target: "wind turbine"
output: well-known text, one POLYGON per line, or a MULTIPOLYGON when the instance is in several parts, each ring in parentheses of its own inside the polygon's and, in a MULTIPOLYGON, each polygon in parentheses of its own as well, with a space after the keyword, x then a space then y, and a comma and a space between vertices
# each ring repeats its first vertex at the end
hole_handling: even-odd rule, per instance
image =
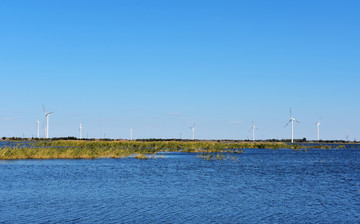
POLYGON ((315 123, 317 126, 317 139, 319 142, 320 138, 320 121, 319 119, 317 123, 315 123))
POLYGON ((37 125, 37 138, 39 138, 39 133, 40 121, 38 120, 36 121, 37 125))
POLYGON ((291 121, 291 143, 293 143, 293 123, 294 121, 299 123, 301 122, 297 121, 294 117, 293 119, 291 109, 290 107, 290 119, 288 123, 283 127, 286 127, 291 121))
POLYGON ((46 118, 46 138, 49 138, 49 118, 50 114, 54 113, 55 112, 51 112, 47 113, 45 108, 43 104, 42 106, 43 106, 44 113, 46 118))
POLYGON ((194 122, 193 126, 189 127, 192 131, 192 139, 195 140, 195 124, 194 122))
POLYGON ((80 121, 79 131, 80 133, 79 132, 80 136, 80 139, 82 139, 82 127, 83 129, 82 124, 80 121))
POLYGON ((133 131, 131 127, 130 130, 130 140, 134 140, 133 139, 132 131, 133 131))
POLYGON ((252 140, 255 141, 255 131, 256 127, 252 121, 252 126, 249 131, 250 133, 251 129, 253 134, 252 140))

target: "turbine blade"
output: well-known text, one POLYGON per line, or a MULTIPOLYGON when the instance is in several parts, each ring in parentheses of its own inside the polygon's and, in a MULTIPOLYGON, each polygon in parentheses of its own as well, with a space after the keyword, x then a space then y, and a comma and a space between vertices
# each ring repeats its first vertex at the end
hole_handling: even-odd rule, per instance
POLYGON ((44 106, 44 104, 42 104, 43 110, 46 115, 46 110, 44 106))
POLYGON ((302 123, 300 122, 296 120, 294 120, 298 123, 302 123))
POLYGON ((289 121, 284 127, 288 126, 288 125, 291 121, 290 119, 289 121))

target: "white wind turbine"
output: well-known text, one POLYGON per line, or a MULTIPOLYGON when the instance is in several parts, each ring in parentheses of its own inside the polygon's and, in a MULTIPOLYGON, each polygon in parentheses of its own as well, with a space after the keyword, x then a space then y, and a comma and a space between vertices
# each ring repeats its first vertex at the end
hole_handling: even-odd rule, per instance
POLYGON ((255 141, 255 131, 256 127, 252 121, 252 126, 249 131, 250 133, 251 129, 253 134, 252 140, 255 141))
POLYGON ((36 121, 37 125, 37 138, 39 138, 39 135, 40 131, 39 133, 40 125, 40 121, 38 120, 36 121))
POLYGON ((130 140, 133 140, 133 135, 132 134, 133 130, 134 129, 130 128, 130 140))
POLYGON ((193 126, 189 127, 192 131, 192 139, 195 140, 195 124, 194 122, 193 126))
POLYGON ((49 118, 50 114, 54 113, 55 112, 51 112, 47 113, 45 108, 43 104, 42 106, 43 106, 44 113, 46 118, 46 128, 45 130, 46 138, 49 138, 49 118))
POLYGON ((83 129, 82 124, 80 121, 79 132, 80 139, 82 139, 82 127, 83 129))
POLYGON ((319 142, 320 138, 320 121, 319 119, 317 123, 315 123, 317 126, 317 139, 319 142))
POLYGON ((291 143, 293 143, 293 123, 294 121, 299 123, 301 122, 297 121, 294 117, 293 119, 291 109, 290 107, 290 119, 288 123, 283 127, 286 127, 291 121, 291 143))

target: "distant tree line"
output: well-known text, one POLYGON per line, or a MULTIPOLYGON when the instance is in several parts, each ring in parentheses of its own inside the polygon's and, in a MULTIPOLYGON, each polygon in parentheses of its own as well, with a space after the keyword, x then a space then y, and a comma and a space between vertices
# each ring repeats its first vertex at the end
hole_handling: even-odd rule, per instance
MULTIPOLYGON (((36 138, 32 137, 32 138, 10 137, 2 137, 3 142, 4 141, 36 141, 43 140, 41 141, 47 140, 45 141, 67 140, 73 140, 96 141, 113 141, 126 140, 124 139, 117 139, 103 138, 99 139, 93 138, 81 138, 81 139, 73 136, 69 136, 67 137, 42 138, 36 138)), ((132 141, 147 142, 172 141, 177 142, 205 141, 226 142, 230 142, 228 143, 235 142, 233 143, 242 142, 252 142, 254 141, 248 139, 242 140, 225 139, 221 140, 204 140, 194 139, 196 140, 188 139, 183 139, 171 138, 167 139, 157 138, 147 138, 143 139, 136 139, 132 141)), ((305 138, 301 138, 303 139, 294 139, 294 143, 327 143, 338 144, 353 143, 357 143, 360 141, 353 140, 355 141, 335 140, 308 140, 305 138)), ((280 142, 289 143, 292 141, 289 139, 267 139, 265 140, 256 140, 253 142, 280 142)))

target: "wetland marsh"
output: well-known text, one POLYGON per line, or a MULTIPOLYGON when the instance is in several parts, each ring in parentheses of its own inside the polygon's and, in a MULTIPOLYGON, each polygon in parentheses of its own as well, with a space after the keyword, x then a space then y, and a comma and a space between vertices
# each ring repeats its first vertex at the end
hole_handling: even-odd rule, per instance
POLYGON ((146 142, 109 142, 55 141, 53 142, 34 142, 30 144, 16 144, 4 146, 6 150, 15 149, 19 153, 23 150, 40 155, 46 155, 51 152, 45 150, 58 150, 54 155, 76 157, 75 151, 82 151, 77 155, 84 155, 84 159, 22 159, 0 160, 0 223, 62 223, 66 222, 87 223, 314 223, 360 223, 359 209, 360 187, 360 149, 346 146, 327 149, 298 146, 293 149, 283 148, 281 144, 272 145, 273 150, 259 145, 229 145, 225 147, 212 143, 184 143, 164 142, 160 143, 146 142), (154 156, 150 159, 136 158, 144 155, 154 156), (99 149, 92 154, 88 151, 93 147, 99 149), (116 155, 112 159, 109 155, 116 155))
POLYGON ((15 159, 86 159, 109 158, 123 158, 135 155, 136 158, 145 158, 146 155, 156 154, 160 152, 178 152, 201 153, 240 153, 245 149, 281 149, 304 150, 311 148, 319 148, 323 149, 338 148, 346 147, 343 145, 331 146, 323 144, 313 145, 290 144, 279 142, 232 142, 210 141, 128 141, 124 140, 120 141, 100 141, 72 140, 58 140, 54 141, 39 141, 17 142, 4 142, 0 148, 0 160, 15 159))

